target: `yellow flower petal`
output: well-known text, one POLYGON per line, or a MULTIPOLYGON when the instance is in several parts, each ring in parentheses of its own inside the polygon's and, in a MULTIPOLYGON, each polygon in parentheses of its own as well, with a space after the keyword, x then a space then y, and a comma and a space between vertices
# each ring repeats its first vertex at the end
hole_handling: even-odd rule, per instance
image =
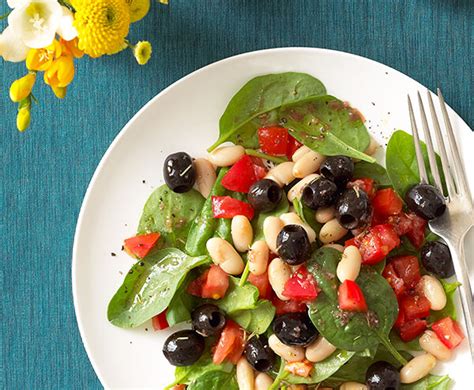
POLYGON ((29 96, 34 85, 36 78, 36 73, 29 73, 21 78, 16 80, 11 84, 9 94, 10 92, 10 97, 13 102, 18 102, 24 99, 29 96))
POLYGON ((134 55, 137 61, 140 65, 142 65, 146 64, 149 60, 151 56, 152 52, 152 47, 149 41, 140 41, 134 46, 133 51, 134 55))
POLYGON ((130 19, 131 23, 133 23, 140 20, 144 17, 146 16, 149 11, 150 7, 150 0, 126 0, 127 3, 129 8, 130 15, 130 19))

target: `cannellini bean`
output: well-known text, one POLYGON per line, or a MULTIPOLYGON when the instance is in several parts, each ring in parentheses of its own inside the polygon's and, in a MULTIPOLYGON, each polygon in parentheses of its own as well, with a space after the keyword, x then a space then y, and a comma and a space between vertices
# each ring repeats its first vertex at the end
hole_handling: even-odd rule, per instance
POLYGON ((312 150, 308 147, 304 145, 303 145, 294 152, 292 158, 293 162, 296 162, 301 158, 307 153, 311 151, 312 150))
POLYGON ((331 207, 318 208, 315 213, 315 217, 316 221, 323 224, 330 221, 331 220, 335 217, 335 209, 333 206, 329 206, 331 207))
POLYGON ((295 163, 291 162, 284 162, 277 165, 271 169, 265 177, 275 181, 281 187, 288 184, 294 180, 295 178, 292 173, 293 167, 295 163))
POLYGON ((280 216, 280 218, 283 222, 285 226, 293 224, 296 225, 303 227, 307 234, 310 242, 314 242, 316 239, 316 234, 314 230, 307 223, 303 222, 299 216, 295 213, 293 212, 289 212, 291 213, 285 213, 280 216))
POLYGON ((216 172, 214 167, 212 163, 208 160, 204 158, 199 158, 194 161, 194 165, 196 173, 196 185, 200 193, 206 198, 208 197, 214 184, 216 180, 216 172))
POLYGON ((342 284, 346 280, 356 281, 360 271, 362 259, 359 249, 355 246, 352 245, 347 247, 343 250, 343 254, 340 262, 338 263, 336 272, 339 280, 342 284))
POLYGON ((243 146, 239 145, 235 145, 231 146, 227 146, 217 148, 209 154, 209 158, 210 162, 217 166, 231 166, 236 162, 245 154, 245 150, 243 146))
POLYGON ((268 276, 269 282, 271 286, 278 298, 285 301, 290 299, 282 294, 286 283, 291 276, 292 272, 290 266, 281 259, 279 258, 274 258, 268 266, 268 276))
POLYGON ((419 343, 422 349, 427 352, 432 354, 436 359, 443 361, 449 360, 451 358, 452 354, 451 350, 445 346, 433 331, 429 330, 425 330, 423 334, 419 339, 419 343))
POLYGON ((345 382, 340 386, 339 390, 366 390, 369 388, 364 384, 356 382, 345 382))
POLYGON ((289 202, 294 202, 292 201, 296 198, 300 198, 302 194, 304 187, 308 184, 320 176, 317 174, 309 174, 301 180, 296 184, 289 190, 287 195, 289 202))
POLYGON ((232 275, 236 275, 241 274, 244 269, 244 263, 241 257, 231 244, 222 238, 215 237, 208 240, 206 244, 206 247, 214 263, 219 265, 225 272, 232 275))
POLYGON ((317 171, 324 160, 324 156, 316 152, 311 150, 305 154, 295 162, 292 172, 294 177, 299 178, 303 178, 308 175, 317 171))
POLYGON ((429 374, 436 364, 436 358, 432 354, 428 353, 424 353, 415 357, 411 360, 404 366, 400 369, 400 378, 401 382, 406 384, 415 382, 429 374))
POLYGON ((249 220, 246 216, 238 215, 232 218, 231 227, 231 234, 234 245, 236 249, 240 252, 246 252, 253 240, 253 230, 251 224, 249 220))
POLYGON ((283 221, 279 218, 274 216, 270 216, 265 219, 263 225, 263 231, 266 243, 272 252, 277 253, 277 237, 280 232, 284 226, 283 221))
POLYGON ((378 142, 371 136, 370 138, 370 142, 364 153, 368 155, 372 155, 375 154, 376 151, 379 146, 378 142))
POLYGON ((273 383, 273 379, 267 374, 262 372, 260 374, 259 372, 255 379, 255 390, 268 390, 273 383))
POLYGON ((326 340, 324 337, 320 336, 312 343, 306 347, 306 351, 305 353, 306 359, 314 363, 322 361, 331 355, 337 348, 326 340))
POLYGON ((320 241, 324 244, 330 243, 338 240, 342 238, 347 234, 348 230, 341 226, 336 218, 333 219, 325 223, 322 227, 320 231, 319 236, 320 241))
POLYGON ((288 362, 293 362, 302 361, 305 356, 305 352, 303 347, 293 346, 288 346, 282 343, 274 333, 269 337, 268 341, 270 348, 278 355, 288 362))
POLYGON ((236 377, 239 389, 240 390, 254 390, 254 372, 252 366, 250 365, 245 357, 241 357, 237 363, 236 368, 236 377))
POLYGON ((343 246, 340 244, 326 244, 321 247, 327 247, 335 249, 342 253, 344 252, 344 246, 343 246))
POLYGON ((431 309, 436 311, 441 310, 446 306, 447 300, 446 294, 442 285, 440 281, 436 278, 430 275, 424 275, 421 279, 419 284, 426 298, 430 301, 431 309))
POLYGON ((269 250, 268 246, 265 241, 260 240, 253 243, 248 253, 249 270, 251 274, 257 275, 261 275, 265 273, 267 269, 269 256, 269 250))

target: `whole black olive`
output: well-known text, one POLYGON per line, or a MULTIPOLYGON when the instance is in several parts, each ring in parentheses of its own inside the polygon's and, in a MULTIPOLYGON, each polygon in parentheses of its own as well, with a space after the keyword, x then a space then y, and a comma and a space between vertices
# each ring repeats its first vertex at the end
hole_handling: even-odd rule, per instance
POLYGON ((245 356, 247 360, 254 368, 256 370, 260 372, 266 372, 270 370, 273 366, 275 362, 276 358, 275 354, 269 346, 268 341, 266 337, 262 335, 258 336, 254 336, 249 339, 245 347, 244 352, 245 356))
POLYGON ((374 363, 367 369, 366 376, 366 384, 369 390, 396 390, 400 389, 400 375, 398 370, 394 366, 387 362, 383 361, 379 361, 374 363))
POLYGON ((428 220, 430 220, 441 216, 446 209, 445 200, 443 196, 438 189, 431 185, 427 184, 419 184, 414 186, 406 193, 405 198, 406 203, 409 209, 413 211, 420 216, 428 220))
POLYGON ((276 182, 270 179, 262 179, 252 184, 249 190, 247 198, 251 206, 256 210, 260 212, 265 212, 273 210, 277 206, 281 199, 282 195, 282 191, 276 182))
POLYGON ((351 158, 344 156, 331 156, 326 158, 326 159, 321 166, 320 171, 323 176, 337 184, 340 187, 342 187, 352 178, 354 170, 354 164, 351 158))
POLYGON ((363 226, 369 223, 372 215, 372 209, 369 198, 365 191, 357 188, 349 188, 344 191, 338 199, 336 203, 336 216, 341 226, 347 229, 355 229, 363 226))
POLYGON ((285 225, 277 237, 277 253, 285 262, 291 265, 297 265, 303 263, 310 257, 311 245, 307 234, 303 227, 296 225, 285 225))
POLYGON ((280 341, 286 345, 306 346, 316 339, 319 333, 318 332, 311 321, 307 313, 300 312, 302 313, 289 313, 280 315, 276 317, 273 323, 273 331, 280 341))
POLYGON ((201 356, 205 348, 205 342, 203 337, 192 330, 181 330, 170 335, 165 342, 163 348, 163 353, 169 363, 175 366, 189 366, 196 362, 201 356))
POLYGON ((335 201, 337 196, 338 190, 336 184, 332 181, 323 177, 319 177, 311 182, 305 186, 303 190, 301 199, 304 204, 308 207, 315 210, 320 207, 326 207, 332 205, 335 201))
POLYGON ((192 159, 186 152, 178 152, 168 156, 165 161, 163 171, 165 182, 171 190, 177 193, 183 193, 189 191, 193 186, 195 182, 196 176, 195 170, 192 159))
POLYGON ((421 256, 421 261, 425 269, 430 272, 441 278, 447 278, 453 276, 455 272, 450 252, 449 247, 443 243, 439 241, 427 242, 422 248, 420 256, 421 256))
POLYGON ((193 329, 198 333, 205 337, 211 336, 216 334, 225 327, 226 319, 224 313, 216 306, 212 304, 204 304, 194 309, 191 314, 193 329))

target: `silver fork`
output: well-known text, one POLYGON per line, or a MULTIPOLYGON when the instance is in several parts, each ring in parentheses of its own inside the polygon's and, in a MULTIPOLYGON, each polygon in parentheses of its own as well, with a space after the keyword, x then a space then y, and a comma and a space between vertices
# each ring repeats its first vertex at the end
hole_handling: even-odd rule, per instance
MULTIPOLYGON (((474 224, 474 218, 473 203, 468 186, 466 175, 455 138, 442 93, 437 89, 438 98, 445 126, 447 137, 443 137, 438 119, 430 92, 427 91, 428 102, 437 145, 440 155, 448 193, 446 200, 447 211, 441 216, 429 222, 430 229, 436 234, 443 238, 450 249, 457 278, 462 285, 459 289, 472 360, 474 361, 474 315, 473 298, 464 251, 464 239, 467 233, 474 224), (448 151, 445 145, 445 141, 447 141, 448 151)), ((418 99, 422 126, 428 154, 430 169, 434 179, 434 184, 442 194, 443 189, 436 159, 431 134, 420 93, 418 91, 418 99)), ((408 106, 414 140, 417 162, 422 183, 429 183, 427 172, 421 149, 420 140, 410 96, 408 96, 408 106)))

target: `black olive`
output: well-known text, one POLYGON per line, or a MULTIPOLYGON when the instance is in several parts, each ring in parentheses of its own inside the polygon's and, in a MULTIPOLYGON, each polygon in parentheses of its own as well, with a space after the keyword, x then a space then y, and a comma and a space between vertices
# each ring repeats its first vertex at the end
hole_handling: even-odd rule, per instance
POLYGON ((430 220, 441 216, 446 209, 445 200, 443 196, 438 189, 431 185, 427 184, 419 184, 414 186, 406 193, 405 198, 406 203, 409 209, 413 211, 420 216, 428 220, 430 220))
POLYGON ((265 212, 273 210, 277 206, 281 199, 282 195, 282 190, 275 181, 268 179, 262 179, 252 184, 249 190, 247 198, 251 206, 256 210, 260 212, 265 212))
POLYGON ((280 341, 286 345, 306 346, 316 339, 319 333, 314 326, 306 312, 301 312, 299 313, 289 313, 280 315, 276 317, 273 323, 273 331, 280 341))
POLYGON ((336 184, 332 181, 323 177, 319 177, 311 182, 305 186, 303 190, 301 199, 304 204, 308 207, 315 210, 320 207, 326 207, 332 205, 335 201, 337 196, 338 190, 336 184))
POLYGON ((320 171, 323 176, 337 184, 340 187, 342 187, 352 178, 354 170, 354 164, 351 158, 344 156, 331 156, 326 158, 326 159, 321 166, 320 171))
POLYGON ((277 253, 285 262, 291 265, 297 265, 303 263, 310 257, 311 245, 307 234, 303 227, 296 225, 285 225, 277 237, 277 253))
POLYGON ((163 348, 163 353, 169 363, 175 366, 189 366, 196 362, 201 356, 205 348, 205 343, 204 338, 193 330, 181 330, 170 335, 165 342, 163 348))
POLYGON ((247 360, 254 368, 256 370, 260 372, 266 372, 270 370, 274 365, 276 358, 275 354, 269 346, 268 341, 266 337, 262 335, 258 336, 254 336, 249 339, 245 347, 244 353, 247 360))
POLYGON ((450 252, 449 247, 443 243, 439 241, 427 242, 422 248, 420 256, 421 256, 421 260, 424 267, 427 271, 432 273, 441 278, 447 278, 453 276, 455 272, 450 252))
POLYGON ((212 304, 204 304, 194 309, 191 314, 193 329, 198 333, 205 337, 211 336, 216 334, 224 328, 226 321, 224 313, 216 306, 212 304))
POLYGON ((177 193, 183 193, 191 190, 195 182, 196 176, 195 170, 192 159, 186 152, 178 152, 168 156, 165 161, 163 171, 165 182, 171 190, 177 193))
POLYGON ((349 188, 344 191, 338 199, 336 203, 336 216, 341 226, 347 229, 355 229, 363 226, 369 223, 372 215, 372 209, 369 198, 365 191, 358 188, 349 188))
POLYGON ((369 390, 396 390, 400 389, 400 375, 398 370, 394 366, 387 362, 383 361, 379 361, 374 363, 367 369, 366 376, 366 384, 369 390))

